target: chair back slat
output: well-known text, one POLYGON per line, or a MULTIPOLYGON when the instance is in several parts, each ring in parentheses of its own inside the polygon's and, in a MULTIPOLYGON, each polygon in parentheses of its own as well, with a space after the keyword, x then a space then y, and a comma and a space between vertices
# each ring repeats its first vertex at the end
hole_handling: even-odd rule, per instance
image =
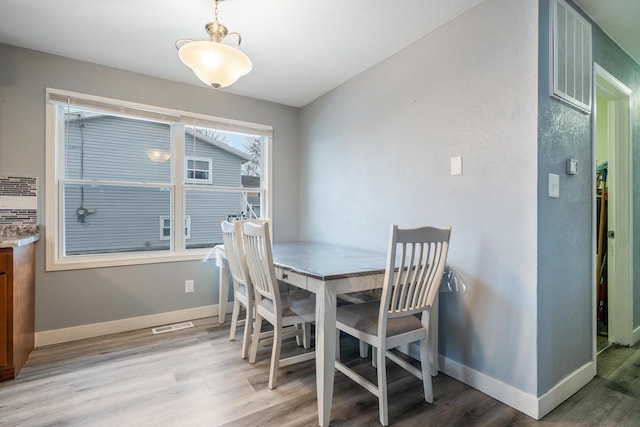
POLYGON ((234 289, 237 289, 238 284, 248 285, 248 273, 241 239, 237 232, 235 224, 224 220, 221 224, 223 237, 223 241, 226 257, 233 280, 234 284, 234 289))
POLYGON ((407 229, 400 229, 394 224, 390 232, 389 246, 381 311, 384 318, 410 315, 424 311, 432 305, 439 289, 446 261, 451 228, 447 227, 441 229, 432 227, 423 227, 407 229))
POLYGON ((269 227, 267 222, 257 224, 249 222, 244 222, 241 227, 243 244, 245 249, 248 271, 256 293, 275 302, 277 299, 279 307, 280 296, 274 269, 269 232, 269 227))

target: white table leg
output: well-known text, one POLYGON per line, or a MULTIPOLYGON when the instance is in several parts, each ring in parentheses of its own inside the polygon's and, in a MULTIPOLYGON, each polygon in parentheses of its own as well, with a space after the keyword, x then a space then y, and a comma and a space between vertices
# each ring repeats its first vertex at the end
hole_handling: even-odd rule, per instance
POLYGON ((226 267, 226 260, 219 268, 219 324, 223 324, 225 320, 226 310, 228 298, 229 288, 228 271, 226 267))
POLYGON ((329 426, 330 421, 333 392, 335 370, 336 328, 336 294, 332 292, 324 286, 320 286, 316 295, 316 370, 319 425, 323 427, 329 426))

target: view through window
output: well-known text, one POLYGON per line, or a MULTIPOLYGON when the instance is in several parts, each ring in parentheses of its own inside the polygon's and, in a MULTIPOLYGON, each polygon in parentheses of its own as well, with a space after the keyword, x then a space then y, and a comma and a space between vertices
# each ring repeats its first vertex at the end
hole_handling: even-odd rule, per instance
POLYGON ((243 218, 262 218, 266 183, 263 178, 265 146, 268 136, 225 129, 202 125, 195 120, 190 124, 184 120, 159 120, 146 114, 136 115, 134 110, 122 115, 109 108, 90 108, 62 102, 53 102, 55 114, 54 151, 58 154, 55 169, 59 224, 56 234, 59 249, 58 258, 89 257, 110 254, 163 252, 178 253, 200 248, 210 248, 222 242, 220 223, 224 219, 243 218))

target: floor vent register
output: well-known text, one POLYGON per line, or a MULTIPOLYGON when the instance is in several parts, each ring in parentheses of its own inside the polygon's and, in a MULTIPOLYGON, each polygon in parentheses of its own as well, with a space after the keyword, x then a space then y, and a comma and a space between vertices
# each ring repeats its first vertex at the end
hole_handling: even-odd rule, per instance
POLYGON ((192 328, 194 326, 192 322, 184 322, 176 324, 175 324, 158 327, 152 328, 152 332, 154 335, 164 333, 176 331, 188 328, 192 328))

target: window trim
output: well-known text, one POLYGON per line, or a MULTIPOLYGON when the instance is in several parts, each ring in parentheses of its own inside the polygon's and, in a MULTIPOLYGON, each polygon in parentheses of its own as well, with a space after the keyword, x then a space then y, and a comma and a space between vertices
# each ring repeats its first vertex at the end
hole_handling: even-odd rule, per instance
MULTIPOLYGON (((264 137, 262 156, 263 167, 261 184, 262 202, 262 217, 268 221, 272 221, 272 138, 273 128, 269 125, 258 124, 172 109, 50 88, 46 88, 45 105, 45 271, 54 271, 135 265, 209 259, 211 252, 211 248, 186 249, 185 239, 181 232, 176 235, 167 251, 137 252, 64 256, 63 239, 58 238, 64 230, 63 217, 60 213, 62 202, 62 187, 63 183, 58 175, 61 168, 60 162, 64 159, 64 144, 56 144, 58 138, 64 138, 64 131, 57 123, 56 107, 60 104, 67 104, 71 106, 98 109, 116 114, 164 122, 181 126, 172 126, 172 136, 179 136, 178 128, 191 126, 208 127, 225 132, 229 132, 260 136, 264 137)), ((186 190, 197 185, 182 182, 186 175, 184 162, 176 160, 172 154, 172 182, 163 186, 171 187, 173 193, 172 202, 172 213, 178 225, 183 222, 186 190)), ((183 153, 184 137, 179 137, 171 148, 176 153, 183 153)), ((211 184, 208 189, 216 191, 247 190, 239 188, 219 187, 211 184)), ((150 183, 140 183, 142 187, 150 183)), ((127 185, 138 186, 133 182, 127 185)))

